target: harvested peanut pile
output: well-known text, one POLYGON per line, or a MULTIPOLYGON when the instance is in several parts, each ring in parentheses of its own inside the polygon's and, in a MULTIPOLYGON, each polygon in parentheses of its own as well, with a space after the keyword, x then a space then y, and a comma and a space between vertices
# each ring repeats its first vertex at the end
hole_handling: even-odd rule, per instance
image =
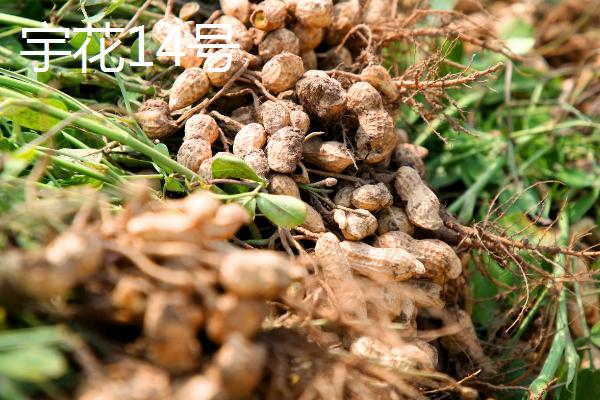
POLYGON ((0 279, 4 287, 28 300, 34 310, 43 300, 54 299, 43 311, 57 320, 75 321, 83 333, 93 326, 103 335, 73 350, 84 374, 77 393, 79 399, 169 399, 186 400, 255 398, 278 399, 421 399, 431 391, 451 391, 470 400, 478 393, 439 371, 449 357, 465 359, 464 372, 494 373, 494 367, 481 348, 468 314, 457 307, 455 298, 463 264, 452 246, 438 239, 446 234, 440 201, 424 180, 425 148, 409 143, 408 135, 394 126, 400 103, 416 104, 413 95, 426 86, 435 91, 474 80, 498 68, 446 81, 419 81, 418 73, 394 77, 380 62, 379 50, 398 37, 388 34, 402 24, 394 1, 268 0, 256 3, 245 0, 223 0, 207 22, 187 4, 179 9, 170 2, 165 17, 154 25, 151 38, 159 44, 173 31, 183 43, 196 43, 190 22, 232 24, 232 42, 240 45, 232 51, 230 69, 218 73, 213 68, 225 66, 225 57, 198 58, 190 51, 181 57, 181 68, 162 78, 165 96, 147 99, 135 115, 148 138, 174 148, 178 162, 199 175, 188 183, 192 193, 182 199, 162 201, 151 199, 152 190, 136 188, 119 211, 83 204, 63 221, 70 228, 45 236, 36 252, 9 251, 1 262, 0 279))

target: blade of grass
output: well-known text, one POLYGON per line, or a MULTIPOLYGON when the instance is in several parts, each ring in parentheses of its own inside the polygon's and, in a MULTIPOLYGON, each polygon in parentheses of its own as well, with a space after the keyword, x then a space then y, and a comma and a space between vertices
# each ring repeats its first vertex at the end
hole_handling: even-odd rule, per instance
MULTIPOLYGON (((109 126, 102 120, 97 120, 86 117, 78 117, 73 120, 73 125, 91 132, 105 137, 112 141, 116 141, 122 144, 126 145, 150 158, 157 164, 162 167, 166 167, 184 176, 189 179, 199 179, 198 175, 161 152, 145 143, 142 142, 127 132, 121 129, 115 129, 115 125, 109 126)), ((48 105, 36 99, 31 99, 26 96, 8 89, 0 88, 0 95, 13 100, 11 104, 25 106, 34 110, 47 113, 49 115, 59 119, 64 119, 72 116, 70 113, 48 105)))

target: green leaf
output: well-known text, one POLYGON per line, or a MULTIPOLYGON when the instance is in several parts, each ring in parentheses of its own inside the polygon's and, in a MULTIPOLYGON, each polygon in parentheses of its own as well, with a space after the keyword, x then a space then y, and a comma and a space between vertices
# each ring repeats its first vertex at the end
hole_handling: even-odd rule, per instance
POLYGON ((0 374, 12 379, 28 382, 43 382, 48 380, 57 378, 65 374, 67 370, 67 362, 64 356, 59 351, 54 348, 48 347, 28 347, 25 348, 0 352, 0 374))
POLYGON ((595 346, 600 347, 600 322, 598 322, 591 328, 590 333, 590 339, 595 346))
POLYGON ((595 400, 600 398, 600 370, 585 369, 580 371, 577 376, 577 385, 575 395, 571 398, 578 400, 595 400))
MULTIPOLYGON (((163 143, 159 143, 155 145, 156 150, 168 157, 170 157, 169 151, 167 146, 163 143)), ((157 171, 161 173, 165 173, 165 174, 169 175, 173 173, 172 169, 171 169, 167 167, 161 168, 158 164, 154 163, 153 164, 154 166, 157 171)))
POLYGON ((256 203, 257 205, 256 197, 252 197, 248 196, 237 200, 242 206, 244 206, 249 213, 252 220, 254 220, 256 213, 256 203))
POLYGON ((306 217, 306 204, 302 201, 292 196, 280 195, 275 195, 260 193, 257 199, 257 205, 261 212, 272 222, 279 227, 292 228, 301 225, 304 221, 306 217))
POLYGON ((589 187, 594 185, 594 175, 578 169, 564 169, 556 173, 556 178, 572 188, 582 188, 589 187))
POLYGON ((164 186, 165 190, 172 192, 177 192, 181 193, 185 192, 185 188, 184 185, 175 178, 171 176, 167 176, 169 177, 166 177, 164 186))
MULTIPOLYGON (((46 114, 43 110, 37 111, 21 106, 8 106, 1 114, 14 123, 17 123, 23 127, 29 128, 38 131, 46 131, 50 129, 55 125, 60 122, 59 120, 46 114)), ((59 100, 46 98, 40 98, 39 101, 45 104, 59 109, 67 112, 67 107, 61 102, 59 100)))
MULTIPOLYGON (((88 56, 100 54, 100 36, 97 32, 93 32, 88 43, 86 47, 87 54, 88 56)), ((88 37, 86 32, 79 32, 73 36, 68 42, 74 49, 80 49, 87 38, 88 37)))
POLYGON ((45 326, 41 327, 29 328, 21 329, 17 329, 0 332, 0 352, 9 349, 32 346, 36 346, 63 343, 67 341, 66 333, 63 327, 59 326, 45 326))
POLYGON ((82 20, 83 23, 90 23, 92 24, 97 23, 113 12, 124 3, 124 0, 111 0, 109 5, 103 10, 97 14, 82 20))
POLYGON ((242 160, 236 157, 226 155, 215 159, 212 163, 212 175, 214 179, 230 178, 245 179, 264 184, 266 183, 263 179, 259 177, 251 167, 242 160))
POLYGON ((582 219, 587 212, 596 204, 600 194, 600 188, 593 188, 591 191, 585 194, 575 202, 571 203, 567 206, 567 211, 569 214, 569 220, 573 223, 575 223, 582 219))

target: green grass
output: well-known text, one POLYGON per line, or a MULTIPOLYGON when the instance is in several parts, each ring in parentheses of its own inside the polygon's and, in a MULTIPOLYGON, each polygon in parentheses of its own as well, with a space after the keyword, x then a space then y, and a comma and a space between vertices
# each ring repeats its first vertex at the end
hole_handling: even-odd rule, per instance
MULTIPOLYGON (((498 232, 513 234, 514 239, 552 243, 554 239, 544 230, 549 223, 555 225, 559 244, 568 245, 570 227, 584 218, 591 218, 600 226, 600 120, 583 115, 573 104, 561 100, 561 91, 567 76, 537 72, 517 63, 511 75, 504 73, 482 86, 453 90, 452 97, 462 110, 449 106, 444 113, 456 117, 464 113, 463 126, 468 132, 457 132, 442 118, 426 123, 408 110, 400 124, 410 132, 414 141, 427 147, 431 151, 426 161, 428 183, 439 193, 445 206, 463 223, 484 222, 498 232), (433 134, 434 129, 449 141, 445 144, 433 134), (489 210, 493 200, 497 208, 489 210)), ((512 261, 502 263, 479 250, 469 265, 469 307, 481 338, 500 347, 501 351, 490 347, 504 371, 496 378, 498 383, 519 385, 537 395, 548 390, 556 399, 591 399, 600 397, 600 392, 588 392, 581 387, 598 375, 594 369, 581 370, 579 364, 587 346, 593 346, 594 334, 575 341, 569 334, 566 303, 573 298, 581 311, 582 295, 575 283, 558 283, 570 275, 568 260, 562 255, 548 261, 530 254, 520 253, 524 259, 540 270, 526 270, 528 285, 524 282, 522 273, 512 261), (534 321, 543 322, 545 317, 551 318, 547 326, 555 331, 548 350, 538 362, 541 368, 529 369, 529 363, 519 357, 519 341, 533 340, 540 327, 535 327, 534 321), (525 314, 510 331, 504 331, 517 317, 517 311, 525 305, 525 314), (526 286, 530 291, 526 306, 526 286)), ((477 58, 476 69, 483 69, 494 64, 498 57, 484 53, 477 58)), ((495 393, 496 398, 527 398, 527 390, 508 390, 495 393)), ((455 61, 469 63, 460 51, 454 54, 455 61)))

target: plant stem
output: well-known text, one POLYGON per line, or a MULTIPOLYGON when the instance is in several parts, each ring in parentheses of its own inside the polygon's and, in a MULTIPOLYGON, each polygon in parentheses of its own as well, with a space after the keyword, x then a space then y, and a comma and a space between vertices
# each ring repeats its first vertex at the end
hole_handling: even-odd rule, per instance
MULTIPOLYGON (((112 141, 116 141, 122 144, 129 146, 133 149, 147 156, 159 165, 166 167, 179 173, 189 179, 198 179, 198 175, 169 157, 152 147, 140 141, 122 129, 115 129, 115 126, 108 126, 100 120, 94 120, 84 117, 79 117, 72 120, 74 125, 105 137, 112 141)), ((0 96, 14 99, 13 104, 25 106, 34 110, 42 112, 59 119, 71 118, 72 114, 66 111, 53 107, 38 100, 28 98, 21 94, 8 89, 0 88, 0 96)))

